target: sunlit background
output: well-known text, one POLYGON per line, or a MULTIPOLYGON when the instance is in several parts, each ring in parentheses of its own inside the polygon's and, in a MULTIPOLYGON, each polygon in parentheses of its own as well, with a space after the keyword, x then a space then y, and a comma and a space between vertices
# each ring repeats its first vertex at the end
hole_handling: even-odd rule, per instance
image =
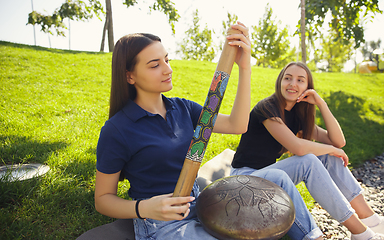
MULTIPOLYGON (((175 34, 173 35, 169 24, 166 15, 157 11, 149 12, 148 5, 151 1, 140 1, 148 4, 141 3, 129 8, 123 5, 123 0, 111 0, 112 4, 114 39, 116 41, 125 34, 136 32, 147 32, 155 34, 161 37, 165 46, 170 54, 171 58, 180 58, 176 55, 177 45, 185 36, 185 31, 192 26, 193 12, 198 8, 201 27, 208 27, 216 32, 215 42, 219 44, 222 27, 222 21, 227 21, 227 12, 237 15, 240 21, 244 22, 247 26, 255 26, 263 16, 267 3, 272 8, 274 17, 281 21, 280 28, 287 26, 292 37, 291 44, 299 49, 299 39, 297 35, 293 36, 300 17, 299 0, 259 0, 255 1, 243 0, 173 0, 176 9, 181 17, 175 25, 175 34)), ((100 51, 102 32, 105 20, 103 16, 101 20, 95 18, 85 22, 64 20, 64 22, 68 28, 65 33, 66 37, 49 35, 41 31, 40 26, 27 25, 29 13, 33 10, 45 14, 51 14, 55 9, 60 7, 65 0, 0 0, 0 40, 17 43, 62 49, 89 51, 100 51)), ((384 40, 384 14, 377 14, 372 21, 368 21, 364 24, 366 41, 384 40)), ((379 0, 379 9, 384 11, 384 0, 379 0)), ((363 61, 359 50, 356 57, 357 62, 363 61)), ((107 44, 103 49, 108 50, 107 44)), ((100 2, 105 5, 105 0, 100 2)), ((292 60, 300 60, 298 53, 298 59, 292 60)), ((346 68, 348 71, 348 62, 346 68)))

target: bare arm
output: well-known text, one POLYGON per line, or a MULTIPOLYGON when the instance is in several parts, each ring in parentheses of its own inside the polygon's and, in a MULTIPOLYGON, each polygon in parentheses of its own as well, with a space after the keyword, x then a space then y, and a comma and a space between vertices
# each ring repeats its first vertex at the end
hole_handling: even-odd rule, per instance
POLYGON ((316 125, 313 133, 312 138, 319 142, 332 145, 338 148, 344 147, 346 142, 344 135, 340 126, 338 122, 329 109, 327 104, 317 93, 314 89, 308 89, 299 97, 298 102, 303 101, 307 102, 311 104, 315 104, 319 108, 327 130, 323 129, 316 125))
POLYGON ((236 134, 241 134, 247 131, 248 122, 249 118, 250 104, 250 92, 251 70, 250 54, 251 46, 250 41, 248 37, 248 30, 241 22, 231 27, 240 30, 244 34, 237 34, 228 36, 229 44, 239 47, 235 61, 239 67, 239 79, 237 91, 234 103, 230 115, 218 114, 218 115, 213 131, 217 133, 236 134))
POLYGON ((125 200, 117 196, 117 190, 119 177, 120 173, 110 174, 105 174, 97 171, 96 175, 95 196, 95 204, 96 210, 102 214, 115 218, 136 218, 135 209, 135 202, 131 201, 125 200))
MULTIPOLYGON (((105 174, 97 171, 96 175, 95 198, 95 204, 96 210, 102 214, 110 217, 124 219, 137 218, 135 207, 136 201, 123 199, 117 196, 117 189, 120 172, 113 174, 105 174)), ((149 218, 166 221, 171 220, 180 220, 188 216, 189 212, 189 202, 195 199, 192 197, 179 197, 175 198, 170 194, 165 194, 141 201, 139 205, 139 212, 142 218, 149 218), (182 212, 184 216, 180 215, 182 212)))
POLYGON ((348 157, 342 149, 333 146, 328 144, 321 143, 310 141, 305 139, 299 138, 284 124, 279 117, 277 122, 271 119, 266 119, 263 123, 266 128, 273 137, 290 152, 296 155, 302 156, 311 153, 317 156, 327 154, 333 155, 339 157, 344 161, 344 165, 346 166, 349 160, 348 157))

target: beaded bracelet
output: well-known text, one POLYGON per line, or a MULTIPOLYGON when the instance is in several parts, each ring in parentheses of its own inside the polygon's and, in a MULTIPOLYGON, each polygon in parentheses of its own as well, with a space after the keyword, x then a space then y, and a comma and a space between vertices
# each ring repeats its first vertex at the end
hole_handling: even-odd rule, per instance
POLYGON ((139 213, 138 207, 140 202, 142 199, 138 200, 137 200, 135 205, 135 209, 137 217, 140 219, 144 219, 146 218, 142 218, 139 213))

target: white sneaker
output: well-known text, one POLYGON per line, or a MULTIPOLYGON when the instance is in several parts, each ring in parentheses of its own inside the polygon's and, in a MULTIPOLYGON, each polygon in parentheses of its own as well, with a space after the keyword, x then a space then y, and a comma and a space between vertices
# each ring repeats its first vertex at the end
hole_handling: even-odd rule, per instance
POLYGON ((370 227, 370 229, 376 233, 384 234, 384 218, 383 216, 379 216, 380 220, 380 223, 373 227, 370 227))
MULTIPOLYGON (((384 240, 384 235, 379 233, 375 233, 373 237, 368 238, 367 240, 384 240)), ((359 238, 355 237, 352 233, 351 238, 351 240, 356 240, 359 238)), ((369 231, 370 229, 368 228, 367 230, 369 231)))
POLYGON ((384 235, 379 233, 376 233, 373 237, 368 240, 384 240, 384 235))

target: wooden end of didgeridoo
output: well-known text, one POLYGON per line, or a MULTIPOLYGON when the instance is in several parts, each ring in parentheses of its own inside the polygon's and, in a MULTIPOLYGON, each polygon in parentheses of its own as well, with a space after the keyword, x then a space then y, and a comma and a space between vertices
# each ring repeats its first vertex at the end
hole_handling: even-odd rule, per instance
POLYGON ((175 189, 173 193, 173 197, 181 197, 190 196, 197 174, 198 171, 201 164, 200 162, 194 161, 191 160, 186 158, 183 165, 179 178, 179 180, 176 185, 175 189))

